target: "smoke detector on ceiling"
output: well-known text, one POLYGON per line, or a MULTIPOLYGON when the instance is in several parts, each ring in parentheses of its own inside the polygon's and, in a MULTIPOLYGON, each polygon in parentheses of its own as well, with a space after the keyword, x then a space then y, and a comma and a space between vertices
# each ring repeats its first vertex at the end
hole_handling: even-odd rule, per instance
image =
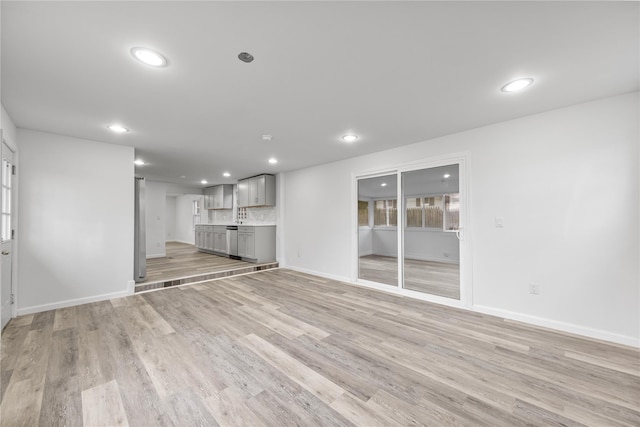
POLYGON ((238 54, 238 58, 242 61, 248 63, 252 62, 254 59, 253 55, 247 52, 240 52, 242 53, 238 54))

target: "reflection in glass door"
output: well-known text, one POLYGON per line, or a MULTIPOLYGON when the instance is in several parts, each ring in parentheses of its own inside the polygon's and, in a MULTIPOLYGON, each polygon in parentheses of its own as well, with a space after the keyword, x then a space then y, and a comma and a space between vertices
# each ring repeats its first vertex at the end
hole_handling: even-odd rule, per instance
POLYGON ((404 220, 403 235, 403 287, 410 290, 460 300, 460 243, 459 239, 460 219, 460 177, 458 164, 409 171, 402 173, 402 211, 404 220))
POLYGON ((397 287, 398 283, 398 240, 397 225, 398 219, 397 174, 358 179, 358 278, 364 280, 397 287))

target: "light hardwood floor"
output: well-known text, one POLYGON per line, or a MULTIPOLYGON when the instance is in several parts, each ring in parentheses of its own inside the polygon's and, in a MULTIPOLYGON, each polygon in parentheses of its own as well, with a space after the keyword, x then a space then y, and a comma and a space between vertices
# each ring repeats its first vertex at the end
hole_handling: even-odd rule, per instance
POLYGON ((231 259, 227 257, 220 256, 198 251, 194 245, 177 242, 167 242, 165 248, 166 257, 147 259, 147 274, 146 278, 142 283, 150 282, 165 281, 196 275, 228 270, 253 265, 244 261, 231 259))
POLYGON ((394 426, 398 425, 465 426, 638 426, 640 422, 640 367, 638 350, 533 327, 493 317, 431 304, 282 269, 187 286, 169 288, 128 297, 20 317, 12 320, 2 335, 0 419, 2 426, 115 425, 146 426, 176 425, 281 426, 394 426))
MULTIPOLYGON (((406 289, 460 300, 460 279, 459 264, 446 263, 411 259, 405 259, 404 269, 404 285, 406 289)), ((359 278, 396 287, 398 282, 397 258, 393 257, 377 255, 368 255, 359 258, 359 278)))

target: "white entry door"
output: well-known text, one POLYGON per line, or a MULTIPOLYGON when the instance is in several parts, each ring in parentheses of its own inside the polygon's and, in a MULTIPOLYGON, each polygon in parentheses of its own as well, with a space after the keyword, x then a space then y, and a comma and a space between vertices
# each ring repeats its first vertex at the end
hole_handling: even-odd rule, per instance
POLYGON ((3 140, 1 151, 2 164, 1 165, 2 170, 0 176, 1 200, 1 276, 0 297, 1 305, 0 310, 1 325, 2 329, 12 317, 13 294, 12 287, 13 227, 12 207, 13 163, 13 153, 3 140))

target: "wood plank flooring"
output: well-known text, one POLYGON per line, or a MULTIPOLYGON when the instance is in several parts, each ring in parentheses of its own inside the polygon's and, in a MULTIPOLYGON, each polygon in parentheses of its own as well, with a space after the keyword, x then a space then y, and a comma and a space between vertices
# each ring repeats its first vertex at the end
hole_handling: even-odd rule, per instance
POLYGON ((290 271, 279 269, 35 314, 12 319, 2 335, 0 426, 77 426, 100 425, 159 426, 397 426, 416 425, 445 426, 640 426, 640 355, 638 349, 573 336, 481 314, 446 307, 290 271))
POLYGON ((252 263, 220 256, 198 251, 194 245, 177 242, 167 242, 165 248, 166 257, 147 259, 147 278, 141 283, 165 281, 196 275, 233 269, 252 265, 252 263))
POLYGON ((149 290, 204 281, 270 269, 278 267, 278 262, 254 263, 231 259, 226 257, 201 252, 193 245, 175 242, 166 242, 166 257, 147 259, 147 279, 135 285, 135 292, 141 292, 149 290))
MULTIPOLYGON (((405 259, 404 270, 404 285, 405 289, 441 296, 458 300, 460 299, 460 277, 459 264, 409 259, 405 259)), ((368 255, 359 258, 359 277, 362 279, 397 287, 398 277, 397 258, 393 257, 377 255, 368 255)))

